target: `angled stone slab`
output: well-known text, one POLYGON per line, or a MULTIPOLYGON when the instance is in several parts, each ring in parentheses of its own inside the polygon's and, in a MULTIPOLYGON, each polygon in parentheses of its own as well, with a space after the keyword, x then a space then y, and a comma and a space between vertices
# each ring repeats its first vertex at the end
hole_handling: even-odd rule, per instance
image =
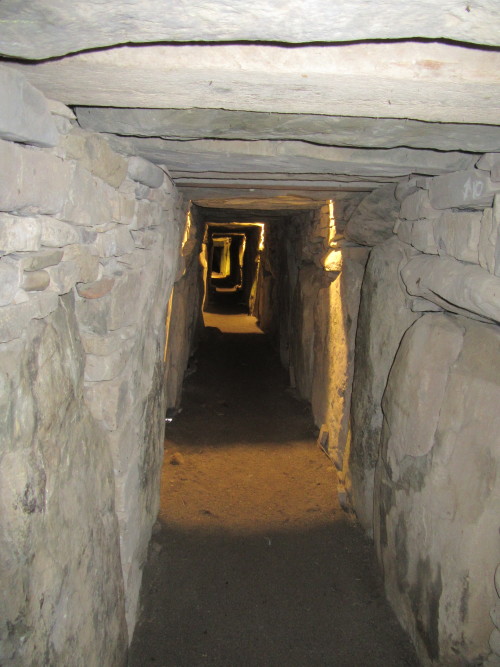
POLYGON ((467 264, 448 256, 439 256, 419 255, 408 262, 401 270, 401 275, 409 294, 424 298, 446 310, 456 313, 474 315, 481 319, 500 323, 500 278, 494 276, 479 266, 472 264, 467 264))
POLYGON ((376 189, 362 200, 347 223, 345 230, 346 237, 363 245, 373 246, 390 238, 393 234, 393 228, 398 217, 400 206, 394 195, 396 185, 390 184, 376 189))
POLYGON ((43 147, 52 147, 58 144, 59 135, 54 121, 48 107, 47 101, 42 93, 37 90, 21 73, 13 69, 0 66, 0 131, 0 138, 12 141, 30 144, 43 147))
POLYGON ((47 96, 70 105, 188 109, 195 105, 202 108, 270 112, 413 119, 428 121, 498 124, 500 93, 497 73, 500 68, 500 52, 473 50, 454 45, 405 42, 287 48, 278 46, 245 44, 120 47, 80 54, 37 64, 8 64, 23 72, 33 84, 47 96))
MULTIPOLYGON (((466 125, 455 123, 444 124, 393 118, 367 118, 326 115, 270 113, 246 111, 230 111, 223 109, 157 109, 77 107, 76 112, 80 126, 92 131, 129 136, 161 137, 168 139, 246 139, 299 140, 325 145, 376 148, 391 148, 400 146, 448 151, 461 150, 480 153, 500 149, 500 127, 488 125, 466 125)), ((497 167, 500 171, 500 159, 497 155, 497 167)), ((481 167, 490 170, 489 166, 481 167)))

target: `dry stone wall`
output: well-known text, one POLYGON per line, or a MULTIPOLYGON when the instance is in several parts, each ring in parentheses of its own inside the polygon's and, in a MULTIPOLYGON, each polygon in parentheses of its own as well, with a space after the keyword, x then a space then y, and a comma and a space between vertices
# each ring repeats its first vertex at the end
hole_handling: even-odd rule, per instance
MULTIPOLYGON (((321 444, 336 464, 339 480, 338 488, 341 501, 345 506, 346 451, 349 447, 349 415, 354 363, 355 336, 361 285, 369 249, 335 236, 330 208, 327 204, 316 211, 297 214, 283 225, 269 228, 261 278, 259 319, 262 327, 275 338, 283 365, 289 369, 291 383, 302 398, 311 401, 314 419, 320 431, 321 444)), ((340 210, 350 209, 346 200, 340 210)))
POLYGON ((70 109, 45 98, 9 72, 0 105, 0 398, 4 408, 0 455, 0 496, 2 523, 0 542, 2 576, 0 636, 0 662, 4 665, 58 664, 96 666, 124 664, 136 616, 141 574, 152 526, 157 514, 166 398, 164 356, 166 308, 177 272, 185 215, 184 205, 167 175, 155 165, 113 152, 103 137, 80 130, 70 109))
POLYGON ((165 351, 166 361, 166 396, 167 408, 178 409, 181 401, 183 379, 195 349, 203 322, 201 317, 204 286, 200 256, 201 251, 203 227, 197 210, 194 205, 189 212, 189 221, 182 247, 178 271, 170 301, 167 317, 167 342, 165 351))
POLYGON ((349 496, 364 526, 371 532, 372 498, 375 542, 383 570, 387 593, 400 619, 414 640, 423 665, 500 664, 498 613, 499 606, 498 585, 500 491, 498 421, 500 342, 500 275, 496 260, 499 246, 500 197, 499 158, 495 153, 483 156, 473 169, 427 178, 412 178, 396 187, 395 196, 402 205, 391 238, 366 239, 374 244, 364 279, 357 336, 356 363, 351 420, 352 434, 348 476, 349 496))

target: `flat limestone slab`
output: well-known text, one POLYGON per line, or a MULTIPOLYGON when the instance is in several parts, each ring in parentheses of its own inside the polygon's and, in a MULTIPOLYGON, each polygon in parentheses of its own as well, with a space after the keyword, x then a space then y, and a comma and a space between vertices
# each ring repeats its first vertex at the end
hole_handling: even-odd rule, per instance
POLYGON ((252 178, 252 173, 323 174, 353 175, 371 177, 398 177, 415 173, 427 175, 434 175, 470 168, 478 156, 457 152, 439 152, 401 148, 370 150, 318 146, 298 141, 234 141, 212 140, 172 141, 154 138, 124 138, 108 136, 111 146, 116 150, 133 155, 137 154, 153 163, 164 164, 173 175, 176 171, 189 172, 193 175, 208 172, 224 174, 229 178, 235 172, 247 174, 247 178, 252 178))
POLYGON ((498 84, 500 52, 435 43, 396 42, 326 46, 288 47, 250 44, 153 46, 125 46, 80 54, 38 64, 9 64, 24 72, 30 81, 49 97, 69 105, 162 108, 202 108, 272 112, 417 119, 427 121, 497 124, 500 110, 500 88, 498 84))
POLYGON ((500 43, 500 7, 495 0, 476 0, 468 4, 460 0, 421 0, 410 7, 398 0, 384 0, 377 2, 362 0, 339 0, 333 3, 322 0, 294 0, 278 3, 267 0, 256 0, 250 4, 245 0, 187 0, 180 3, 166 3, 162 0, 126 1, 75 0, 69 4, 66 0, 3 0, 0 7, 0 52, 7 55, 33 59, 45 58, 97 47, 132 42, 139 43, 181 41, 238 41, 243 40, 300 43, 317 42, 337 42, 376 39, 390 39, 423 37, 493 45, 500 43))
POLYGON ((475 152, 500 151, 500 127, 488 125, 467 125, 456 123, 444 124, 393 118, 368 118, 311 114, 271 113, 217 109, 158 109, 79 107, 75 111, 81 127, 92 131, 130 136, 161 137, 168 139, 181 139, 284 140, 300 140, 323 145, 375 148, 391 148, 401 146, 449 151, 460 150, 475 152))

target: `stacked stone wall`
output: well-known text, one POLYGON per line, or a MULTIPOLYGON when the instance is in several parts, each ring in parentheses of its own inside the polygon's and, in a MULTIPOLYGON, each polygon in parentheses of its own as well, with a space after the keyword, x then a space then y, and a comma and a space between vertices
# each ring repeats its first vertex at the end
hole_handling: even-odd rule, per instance
POLYGON ((498 401, 500 397, 500 273, 498 265, 500 210, 499 156, 483 155, 474 169, 429 178, 415 177, 399 185, 394 193, 401 205, 392 237, 385 232, 377 239, 366 240, 373 247, 363 283, 356 347, 356 362, 351 419, 352 437, 349 464, 349 494, 355 510, 369 532, 372 527, 390 601, 415 642, 423 665, 499 664, 498 595, 495 580, 500 550, 499 524, 500 500, 498 401))
MULTIPOLYGON (((287 223, 270 231, 263 263, 264 269, 260 295, 261 303, 260 320, 264 329, 274 337, 284 366, 289 369, 290 381, 301 397, 311 402, 315 422, 320 431, 320 442, 334 462, 338 472, 340 501, 345 505, 345 455, 349 447, 349 414, 354 362, 355 337, 361 285, 369 249, 343 238, 342 234, 334 235, 330 206, 326 205, 316 210, 293 215, 287 223)), ((338 209, 348 209, 347 198, 338 209)))
POLYGON ((0 105, 0 396, 3 412, 0 456, 1 578, 0 663, 9 664, 123 665, 126 660, 127 643, 134 629, 142 570, 152 526, 157 514, 166 399, 164 355, 166 309, 177 272, 185 215, 184 205, 168 176, 161 169, 141 159, 115 154, 102 136, 80 130, 70 109, 47 100, 20 77, 10 74, 1 93, 9 103, 0 105))

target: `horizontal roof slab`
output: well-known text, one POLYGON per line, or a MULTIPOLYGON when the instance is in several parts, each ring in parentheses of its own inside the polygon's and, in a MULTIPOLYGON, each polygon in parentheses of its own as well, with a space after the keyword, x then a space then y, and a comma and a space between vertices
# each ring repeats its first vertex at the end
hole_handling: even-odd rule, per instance
POLYGON ((460 150, 475 152, 500 151, 500 127, 488 125, 447 124, 426 122, 404 119, 259 112, 193 108, 189 109, 151 109, 129 108, 79 107, 75 110, 79 123, 83 128, 95 131, 130 136, 161 137, 172 139, 207 139, 266 140, 300 140, 323 145, 375 148, 391 148, 401 146, 413 148, 449 151, 460 150))
POLYGON ((123 47, 80 54, 53 61, 36 64, 9 64, 23 71, 30 81, 49 97, 70 105, 159 108, 201 108, 285 113, 398 118, 448 122, 497 124, 500 110, 500 88, 497 81, 500 68, 500 52, 446 45, 409 42, 290 48, 258 45, 176 46, 123 47))
POLYGON ((90 0, 3 0, 0 4, 0 53, 30 59, 46 58, 97 47, 128 43, 208 41, 212 42, 247 41, 297 43, 354 41, 374 39, 431 38, 494 45, 500 44, 500 7, 497 0, 476 0, 468 4, 462 0, 420 0, 409 5, 398 0, 381 0, 377 2, 362 0, 337 0, 333 3, 322 0, 289 0, 279 3, 268 0, 187 0, 166 4, 164 0, 143 0, 139 2, 90 0))

